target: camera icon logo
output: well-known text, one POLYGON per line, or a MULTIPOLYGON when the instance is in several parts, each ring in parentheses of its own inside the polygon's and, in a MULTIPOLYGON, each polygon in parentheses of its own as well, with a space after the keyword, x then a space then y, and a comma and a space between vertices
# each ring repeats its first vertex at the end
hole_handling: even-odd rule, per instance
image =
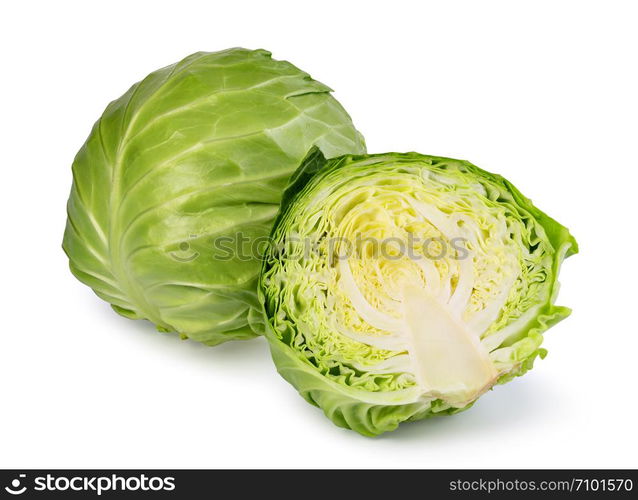
POLYGON ((21 479, 26 478, 26 474, 19 474, 19 478, 13 479, 10 486, 5 487, 5 489, 9 494, 16 495, 20 495, 27 490, 27 486, 20 487, 21 483, 21 479))

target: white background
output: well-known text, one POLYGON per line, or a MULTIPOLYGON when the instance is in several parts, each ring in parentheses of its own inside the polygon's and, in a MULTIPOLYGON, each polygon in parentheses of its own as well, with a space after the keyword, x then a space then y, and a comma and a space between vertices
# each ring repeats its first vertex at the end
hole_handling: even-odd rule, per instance
POLYGON ((638 275, 636 259, 638 200, 638 33, 635 1, 558 1, 314 2, 114 1, 104 2, 4 2, 0 16, 1 238, 0 467, 637 467, 638 275), (545 335, 549 356, 525 376, 484 396, 470 412, 408 425, 374 440, 335 427, 276 374, 263 339, 211 348, 156 332, 150 324, 125 320, 70 275, 61 244, 73 157, 107 103, 149 72, 199 50, 215 51, 234 46, 270 49, 276 58, 289 60, 331 87, 366 137, 370 152, 411 150, 466 159, 509 178, 547 212, 568 226, 581 244, 581 253, 564 263, 559 303, 574 308, 573 315, 545 335))

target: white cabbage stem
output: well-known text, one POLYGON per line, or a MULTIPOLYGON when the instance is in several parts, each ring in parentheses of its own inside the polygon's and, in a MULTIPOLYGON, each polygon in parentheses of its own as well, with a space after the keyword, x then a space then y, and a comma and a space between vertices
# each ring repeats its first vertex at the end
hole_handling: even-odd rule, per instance
POLYGON ((353 332, 341 332, 353 339, 379 348, 407 351, 411 369, 422 394, 432 397, 440 397, 455 406, 465 406, 494 384, 498 373, 489 357, 489 352, 482 344, 478 335, 470 330, 455 311, 451 310, 449 304, 443 303, 425 289, 422 283, 408 282, 403 286, 402 297, 403 319, 394 318, 375 309, 366 299, 356 283, 348 261, 343 259, 339 266, 341 276, 340 286, 349 297, 357 313, 372 326, 388 333, 382 336, 357 335, 353 332))

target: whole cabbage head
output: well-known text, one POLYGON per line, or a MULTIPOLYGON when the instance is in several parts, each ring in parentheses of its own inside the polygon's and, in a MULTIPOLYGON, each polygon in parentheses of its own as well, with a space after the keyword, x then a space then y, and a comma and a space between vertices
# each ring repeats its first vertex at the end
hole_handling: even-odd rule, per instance
POLYGON ((558 291, 557 279, 561 260, 577 251, 577 244, 566 228, 538 209, 503 177, 486 172, 468 162, 413 153, 346 156, 327 161, 317 149, 308 156, 286 192, 265 258, 259 293, 264 305, 267 336, 278 371, 311 403, 320 407, 335 424, 369 436, 393 430, 402 422, 459 412, 496 384, 506 382, 530 369, 536 357, 545 355, 542 332, 568 315, 569 309, 553 305, 558 291))
POLYGON ((73 184, 68 204, 68 217, 63 244, 73 274, 127 318, 145 318, 155 323, 160 331, 173 331, 210 345, 233 339, 243 339, 256 336, 250 325, 257 309, 256 286, 261 262, 259 241, 268 236, 289 176, 314 144, 328 156, 365 152, 364 142, 347 113, 331 95, 331 90, 288 62, 273 60, 266 50, 232 49, 215 53, 196 52, 177 63, 154 72, 109 104, 73 161, 73 184))

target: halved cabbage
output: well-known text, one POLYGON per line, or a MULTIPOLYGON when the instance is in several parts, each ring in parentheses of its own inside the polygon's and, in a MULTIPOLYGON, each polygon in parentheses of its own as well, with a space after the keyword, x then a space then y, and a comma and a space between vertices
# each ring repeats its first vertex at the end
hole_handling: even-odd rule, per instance
POLYGON ((544 357, 541 333, 568 315, 571 310, 553 305, 558 291, 557 277, 561 260, 577 251, 577 244, 566 228, 533 206, 512 184, 467 162, 412 153, 346 156, 327 161, 317 149, 309 154, 288 188, 272 233, 272 243, 266 255, 260 282, 260 297, 264 304, 267 336, 278 371, 311 403, 320 406, 333 423, 370 436, 395 429, 400 422, 456 412, 469 407, 484 392, 529 370, 537 356, 544 357))
POLYGON ((175 64, 153 72, 108 106, 73 162, 73 184, 68 204, 68 218, 63 245, 74 275, 125 317, 149 319, 162 331, 173 331, 210 345, 229 340, 255 337, 250 320, 259 309, 256 290, 261 261, 255 242, 267 237, 289 178, 312 145, 317 145, 329 156, 365 152, 365 144, 342 106, 331 96, 329 88, 286 61, 273 60, 266 50, 231 49, 214 53, 196 53, 175 64), (239 236, 247 240, 245 252, 237 250, 239 236))

